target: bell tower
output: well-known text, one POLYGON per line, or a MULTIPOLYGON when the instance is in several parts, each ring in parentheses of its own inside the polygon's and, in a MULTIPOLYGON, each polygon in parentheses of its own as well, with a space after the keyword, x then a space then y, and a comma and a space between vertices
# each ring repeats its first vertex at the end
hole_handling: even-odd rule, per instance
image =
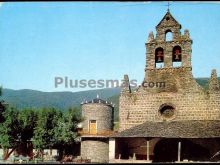
MULTIPOLYGON (((220 87, 216 70, 212 70, 211 78, 209 82, 208 91, 198 84, 192 73, 191 57, 192 51, 192 41, 188 30, 181 31, 181 25, 177 22, 168 9, 168 10, 162 19, 156 27, 156 34, 150 31, 146 45, 146 59, 145 76, 141 85, 136 89, 134 91, 130 89, 129 80, 127 74, 124 78, 123 88, 119 100, 119 131, 123 131, 122 136, 127 133, 133 137, 134 137, 134 133, 137 129, 136 137, 140 137, 140 132, 145 132, 143 136, 147 136, 152 131, 155 136, 154 128, 150 129, 146 129, 153 123, 157 125, 158 123, 165 124, 163 128, 168 128, 167 125, 170 121, 175 123, 170 124, 175 127, 176 123, 181 122, 185 123, 192 122, 204 123, 205 124, 210 121, 216 122, 216 120, 220 120, 220 87), (145 125, 147 122, 150 125, 145 125)), ((165 136, 171 137, 167 133, 165 136)), ((187 128, 191 126, 188 124, 187 128)), ((178 127, 177 129, 182 129, 178 127)))
POLYGON ((192 48, 191 50, 192 40, 190 39, 190 35, 188 30, 185 30, 183 36, 181 33, 181 24, 179 24, 171 14, 169 10, 168 10, 164 17, 162 19, 156 27, 156 34, 155 38, 153 32, 149 32, 148 40, 146 44, 146 67, 145 71, 154 69, 169 68, 183 67, 187 67, 191 68, 191 56, 192 48))

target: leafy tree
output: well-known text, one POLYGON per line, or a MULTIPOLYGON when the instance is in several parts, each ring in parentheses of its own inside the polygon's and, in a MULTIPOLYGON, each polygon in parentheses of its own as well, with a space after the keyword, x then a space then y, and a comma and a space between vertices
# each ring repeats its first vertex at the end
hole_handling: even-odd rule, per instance
POLYGON ((78 138, 77 126, 82 120, 82 119, 77 108, 69 108, 69 110, 68 111, 64 113, 64 115, 59 118, 57 126, 54 129, 54 134, 56 146, 58 147, 60 153, 59 154, 59 158, 61 159, 64 153, 65 154, 66 154, 66 150, 65 149, 69 146, 73 146, 75 143, 77 136, 78 138))
POLYGON ((38 150, 39 153, 42 153, 43 149, 53 147, 54 143, 55 143, 54 136, 54 129, 58 122, 58 120, 62 115, 62 113, 61 112, 56 110, 53 108, 44 108, 40 110, 39 110, 37 114, 37 119, 36 126, 34 130, 33 141, 34 148, 38 150))
POLYGON ((32 109, 25 109, 21 111, 19 111, 18 118, 20 130, 19 135, 20 133, 20 142, 19 151, 26 155, 29 155, 31 157, 33 156, 28 154, 33 153, 29 151, 33 150, 32 149, 31 143, 30 141, 32 140, 34 129, 36 125, 37 120, 37 116, 36 111, 35 111, 32 109))
POLYGON ((20 133, 20 128, 18 118, 19 111, 17 109, 11 108, 7 108, 6 111, 3 112, 4 122, 0 124, 0 144, 1 146, 4 150, 4 156, 3 154, 4 159, 7 159, 10 154, 9 150, 7 149, 12 148, 13 148, 13 150, 19 145, 19 141, 18 141, 20 133))
POLYGON ((21 140, 24 142, 28 141, 26 140, 31 140, 31 139, 33 136, 34 129, 36 125, 37 119, 37 115, 36 111, 35 111, 32 109, 25 109, 21 111, 20 110, 18 117, 19 125, 21 129, 21 140))
POLYGON ((16 109, 12 108, 7 108, 3 113, 4 121, 0 125, 0 144, 5 151, 4 159, 7 159, 12 151, 16 149, 18 151, 23 153, 28 154, 31 148, 26 144, 30 144, 30 141, 32 141, 33 147, 38 150, 38 154, 42 155, 42 149, 56 147, 61 151, 60 157, 65 152, 67 147, 74 145, 76 139, 78 135, 77 131, 77 127, 78 123, 82 120, 79 113, 79 110, 75 108, 72 108, 65 112, 62 112, 53 108, 45 108, 37 110, 25 109, 20 111, 16 109), (9 152, 8 148, 14 148, 9 152))
POLYGON ((78 123, 82 121, 82 120, 78 112, 78 109, 76 108, 70 108, 66 113, 65 111, 64 115, 60 117, 57 125, 54 130, 55 132, 55 136, 57 144, 58 143, 64 144, 62 143, 68 144, 72 144, 77 136, 78 136, 77 129, 77 127, 78 123))

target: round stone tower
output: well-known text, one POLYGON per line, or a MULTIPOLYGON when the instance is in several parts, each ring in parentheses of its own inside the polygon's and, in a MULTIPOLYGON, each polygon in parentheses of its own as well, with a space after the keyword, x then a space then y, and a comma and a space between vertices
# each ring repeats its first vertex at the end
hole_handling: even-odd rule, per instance
POLYGON ((99 98, 98 94, 96 98, 90 101, 86 101, 81 104, 83 121, 83 128, 81 134, 81 157, 84 159, 90 159, 92 163, 93 162, 100 163, 107 163, 109 160, 109 136, 113 131, 113 125, 114 127, 113 120, 114 106, 110 103, 99 98))

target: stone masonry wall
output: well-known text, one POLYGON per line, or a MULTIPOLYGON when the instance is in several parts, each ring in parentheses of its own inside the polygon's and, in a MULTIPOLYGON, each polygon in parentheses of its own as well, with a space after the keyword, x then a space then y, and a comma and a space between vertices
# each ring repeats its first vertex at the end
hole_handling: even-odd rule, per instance
POLYGON ((96 138, 91 139, 87 139, 83 138, 81 144, 81 157, 85 159, 91 159, 91 162, 98 163, 107 163, 109 160, 109 149, 108 138, 106 139, 94 139, 96 138))
POLYGON ((146 56, 146 63, 148 68, 151 69, 155 68, 155 50, 160 47, 164 49, 164 55, 165 53, 164 60, 164 67, 171 67, 173 66, 172 59, 172 52, 174 47, 176 46, 180 46, 182 50, 182 66, 190 67, 191 65, 191 45, 192 41, 189 39, 182 39, 184 38, 184 34, 180 39, 180 40, 175 41, 161 42, 154 42, 146 43, 146 47, 147 51, 146 56))
POLYGON ((113 126, 113 111, 112 107, 109 106, 101 103, 89 103, 87 104, 83 104, 82 107, 82 115, 84 118, 83 125, 83 129, 88 130, 89 128, 89 121, 92 120, 96 120, 97 122, 97 132, 102 131, 112 130, 113 126))
POLYGON ((141 87, 135 92, 130 93, 128 92, 122 93, 120 97, 119 113, 120 125, 119 131, 133 127, 133 126, 141 124, 147 121, 153 121, 157 122, 165 120, 164 119, 159 110, 161 106, 165 104, 172 105, 174 108, 174 115, 170 120, 220 120, 220 92, 218 91, 210 93, 202 88, 194 79, 191 72, 191 69, 182 67, 180 68, 168 68, 148 70, 148 77, 145 79, 149 82, 158 82, 165 81, 165 88, 160 88, 156 87, 152 88, 148 87, 141 87))
POLYGON ((210 104, 209 100, 206 100, 206 96, 198 94, 190 94, 186 95, 177 93, 167 93, 163 93, 147 94, 137 94, 139 93, 124 96, 120 98, 120 131, 124 130, 143 123, 146 121, 164 121, 159 111, 160 106, 165 103, 169 103, 175 106, 174 114, 174 118, 171 120, 215 120, 220 118, 219 106, 220 106, 219 102, 214 105, 210 104))

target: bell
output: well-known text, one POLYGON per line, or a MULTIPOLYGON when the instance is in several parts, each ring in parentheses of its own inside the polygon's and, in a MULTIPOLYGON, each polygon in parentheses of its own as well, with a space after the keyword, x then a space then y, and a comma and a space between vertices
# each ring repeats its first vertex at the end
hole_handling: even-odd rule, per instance
POLYGON ((162 61, 161 57, 159 55, 158 58, 158 62, 162 61))
POLYGON ((162 51, 158 51, 157 58, 158 58, 158 62, 162 61, 163 53, 162 51))
POLYGON ((179 60, 180 52, 178 49, 176 50, 175 51, 175 55, 174 53, 175 57, 175 60, 179 60))

